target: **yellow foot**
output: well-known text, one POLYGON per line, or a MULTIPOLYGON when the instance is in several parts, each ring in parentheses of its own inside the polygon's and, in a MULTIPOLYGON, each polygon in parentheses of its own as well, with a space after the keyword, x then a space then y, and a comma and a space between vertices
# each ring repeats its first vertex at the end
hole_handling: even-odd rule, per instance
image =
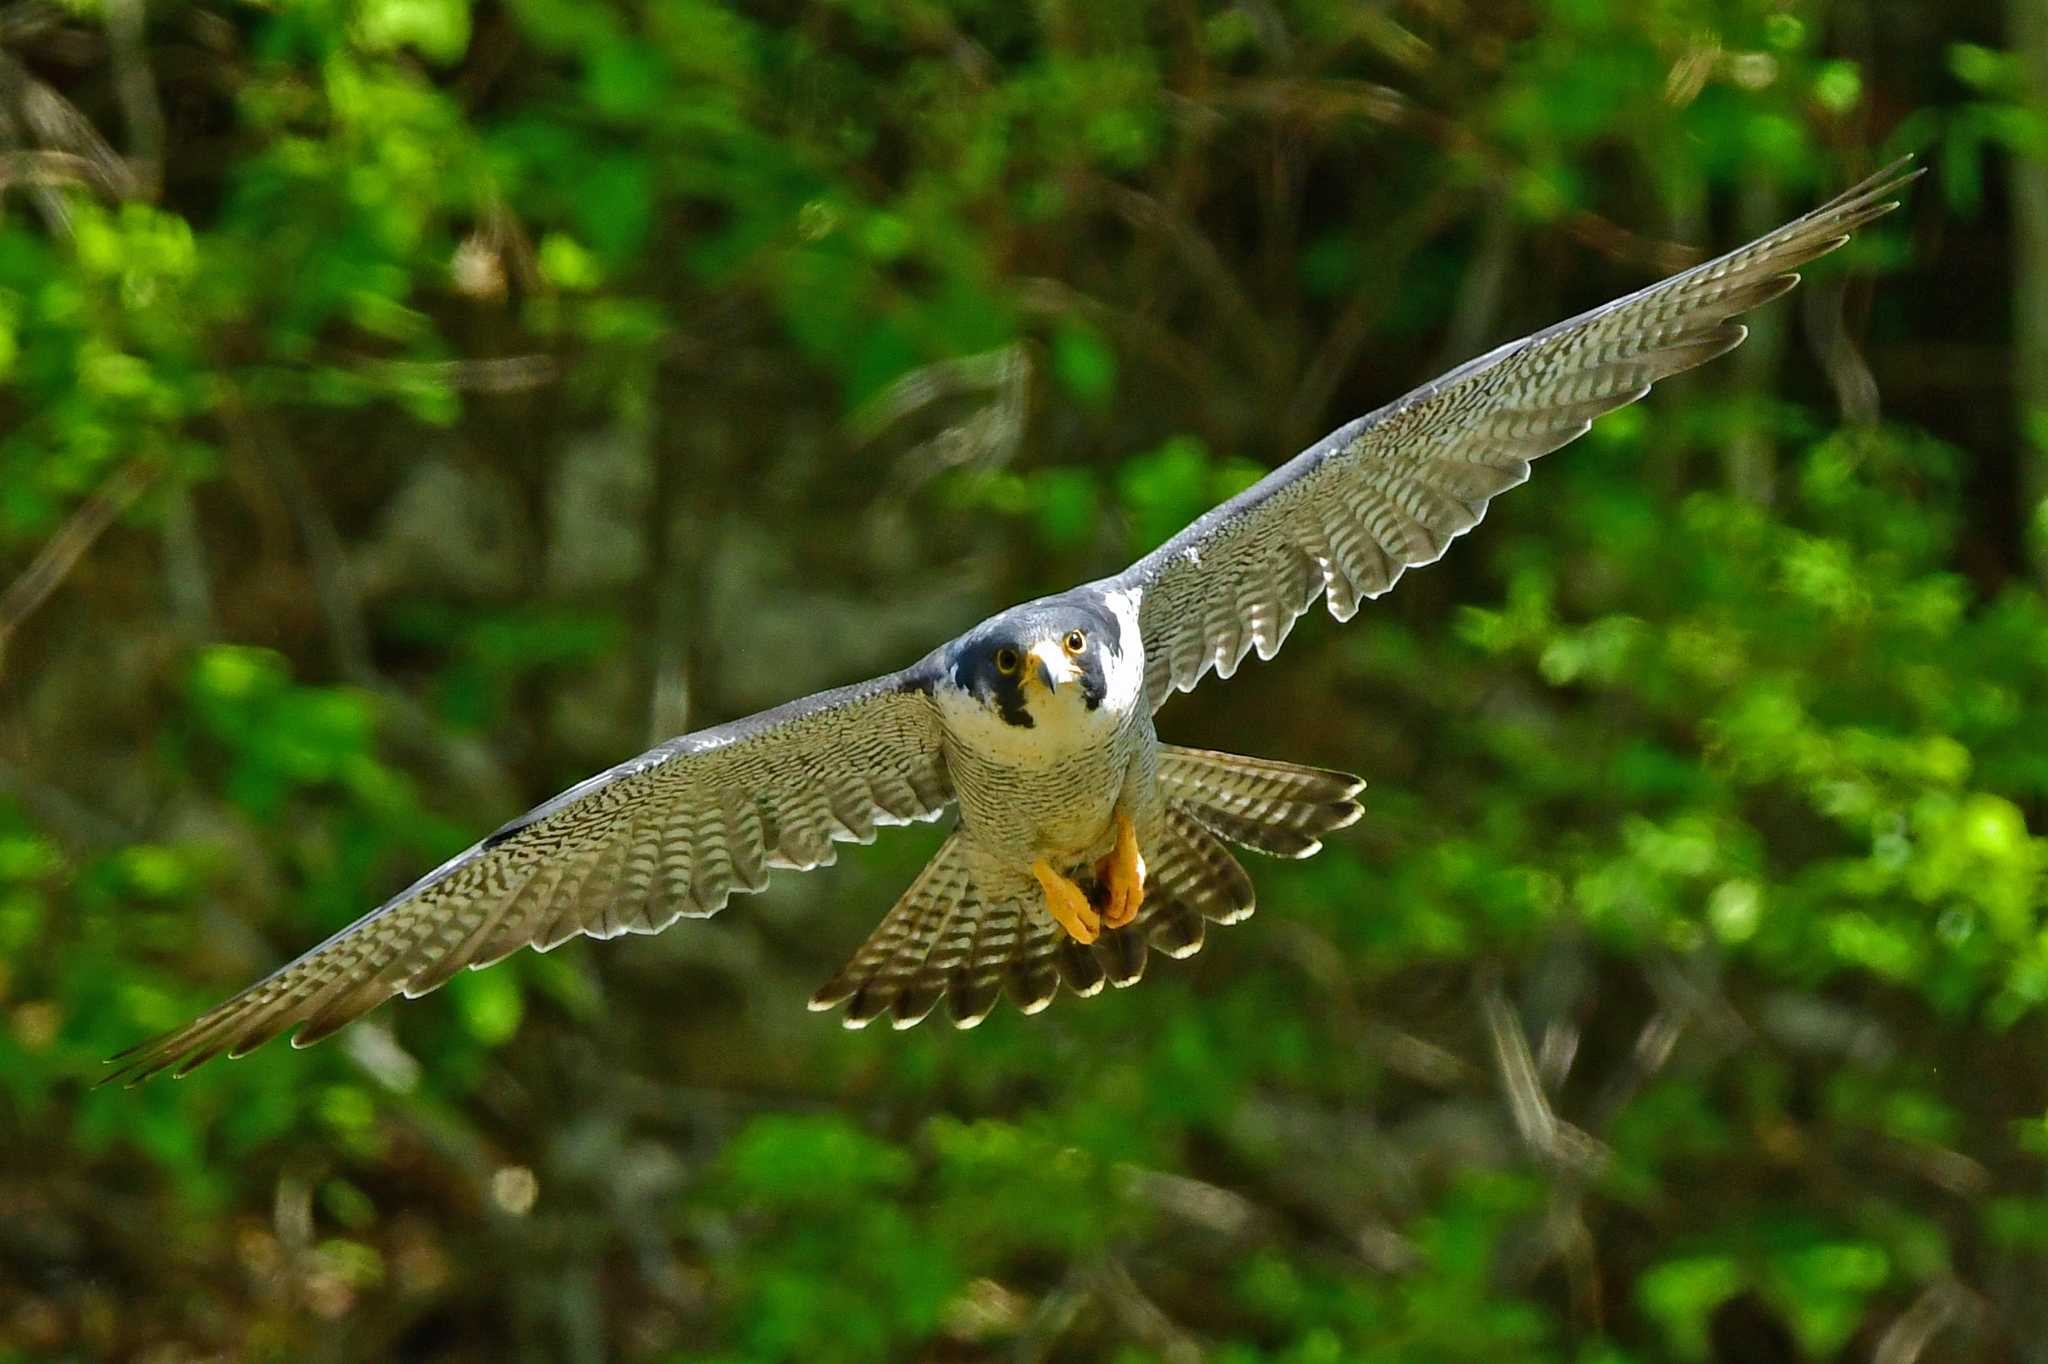
POLYGON ((1102 921, 1078 885, 1054 869, 1043 859, 1038 859, 1032 869, 1045 894, 1047 909, 1058 923, 1075 939, 1084 944, 1093 943, 1099 935, 1102 921))
POLYGON ((1118 835, 1114 850, 1097 865, 1097 877, 1107 889, 1108 899, 1102 914, 1102 923, 1112 929, 1125 926, 1136 918, 1144 898, 1146 865, 1138 846, 1133 826, 1127 815, 1119 812, 1116 817, 1118 835))

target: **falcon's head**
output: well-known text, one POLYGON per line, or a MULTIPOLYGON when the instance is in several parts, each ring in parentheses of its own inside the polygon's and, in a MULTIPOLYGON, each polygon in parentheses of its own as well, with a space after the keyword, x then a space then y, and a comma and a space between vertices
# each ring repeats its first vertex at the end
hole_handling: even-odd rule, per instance
POLYGON ((1102 595, 1083 590, 1024 604, 992 618, 954 643, 950 651, 950 682, 1013 727, 1059 731, 1096 716, 1117 718, 1138 702, 1143 670, 1125 652, 1126 639, 1135 640, 1135 630, 1102 595))

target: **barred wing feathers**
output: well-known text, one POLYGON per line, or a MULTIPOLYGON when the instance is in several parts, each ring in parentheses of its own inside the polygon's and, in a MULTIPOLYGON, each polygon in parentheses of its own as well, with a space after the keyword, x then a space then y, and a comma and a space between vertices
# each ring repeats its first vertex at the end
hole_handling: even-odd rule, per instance
POLYGON ((681 737, 584 781, 501 828, 334 936, 184 1027, 120 1055, 107 1079, 136 1083, 168 1068, 181 1075, 217 1054, 239 1055, 296 1026, 295 1046, 316 1042, 395 994, 416 997, 438 987, 464 966, 482 967, 525 945, 547 950, 579 933, 594 937, 658 932, 681 918, 715 915, 733 893, 759 891, 773 868, 807 869, 834 861, 836 841, 872 842, 877 826, 935 819, 953 802, 938 722, 921 667, 802 699, 733 723, 681 737))
POLYGON ((1249 651, 1272 658, 1296 620, 1321 596, 1340 622, 1391 587, 1408 567, 1430 563, 1483 517, 1491 497, 1526 480, 1530 461, 1583 435, 1595 417, 1641 398, 1656 381, 1714 358, 1742 342, 1747 330, 1731 319, 1787 292, 1799 281, 1794 268, 1841 246, 1854 230, 1898 206, 1890 196, 1919 174, 1902 159, 1818 208, 1745 246, 1587 313, 1496 349, 1334 432, 1101 586, 1140 590, 1140 630, 1146 647, 1148 697, 1155 710, 1172 692, 1191 690, 1210 670, 1228 678, 1249 651))

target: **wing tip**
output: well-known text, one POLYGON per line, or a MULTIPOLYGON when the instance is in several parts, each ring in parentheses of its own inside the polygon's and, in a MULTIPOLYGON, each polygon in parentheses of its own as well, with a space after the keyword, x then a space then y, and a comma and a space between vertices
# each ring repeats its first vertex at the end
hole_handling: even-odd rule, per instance
MULTIPOLYGON (((96 1089, 116 1084, 123 1088, 134 1088, 156 1076, 179 1065, 186 1055, 185 1045, 194 1034, 193 1029, 206 1018, 202 1017, 173 1030, 157 1034, 124 1048, 105 1058, 101 1064, 111 1068, 94 1081, 92 1087, 96 1089)), ((185 1072, 174 1070, 173 1079, 185 1072)))
POLYGON ((133 1088, 145 1078, 136 1074, 138 1069, 136 1049, 131 1047, 104 1059, 101 1064, 106 1067, 112 1067, 92 1081, 91 1088, 100 1089, 112 1085, 118 1085, 124 1088, 133 1088))

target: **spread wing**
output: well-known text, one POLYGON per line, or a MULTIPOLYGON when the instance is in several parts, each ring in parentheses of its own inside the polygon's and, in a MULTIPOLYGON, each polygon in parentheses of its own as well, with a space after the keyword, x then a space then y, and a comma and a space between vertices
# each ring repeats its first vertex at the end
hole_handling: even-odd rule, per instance
POLYGON ((465 966, 483 967, 528 944, 546 951, 578 933, 596 937, 661 931, 680 917, 709 917, 736 891, 759 891, 772 868, 807 869, 834 861, 834 841, 872 842, 877 826, 937 818, 953 800, 925 664, 910 670, 799 700, 728 725, 680 737, 574 786, 500 829, 315 948, 184 1027, 117 1056, 108 1080, 140 1081, 168 1068, 180 1075, 217 1054, 239 1055, 300 1024, 294 1045, 310 1045, 393 995, 424 995, 465 966))
POLYGON ((1102 588, 1137 589, 1150 701, 1155 710, 1172 692, 1191 690, 1211 670, 1228 678, 1250 649, 1266 660, 1277 652, 1295 620, 1323 595, 1334 618, 1348 621, 1363 600, 1386 592, 1408 567, 1436 561, 1452 540, 1481 521, 1491 497, 1526 480, 1530 461, 1583 435, 1595 417, 1643 397, 1655 381, 1723 354, 1744 340, 1746 328, 1730 319, 1783 294, 1799 282, 1793 268, 1841 246, 1855 229, 1898 206, 1888 197, 1918 175, 1897 161, 1827 204, 1728 254, 1479 357, 1324 438, 1238 496, 1218 506, 1102 588))

